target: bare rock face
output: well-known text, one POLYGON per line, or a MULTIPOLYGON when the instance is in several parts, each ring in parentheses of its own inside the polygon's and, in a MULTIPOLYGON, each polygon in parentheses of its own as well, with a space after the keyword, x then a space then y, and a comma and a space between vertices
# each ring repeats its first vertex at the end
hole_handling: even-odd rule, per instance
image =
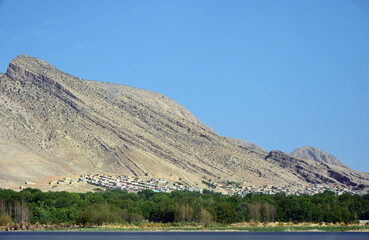
POLYGON ((304 146, 306 147, 299 148, 290 153, 290 155, 298 158, 312 160, 319 162, 321 162, 332 165, 340 166, 345 168, 349 168, 348 167, 332 155, 320 149, 308 146, 304 146))
POLYGON ((310 162, 292 157, 287 154, 277 150, 272 150, 266 158, 267 161, 271 161, 283 168, 289 170, 292 174, 296 174, 297 177, 308 183, 315 184, 331 184, 338 183, 334 180, 327 176, 327 171, 331 168, 324 164, 313 164, 310 162))
POLYGON ((268 153, 254 146, 246 147, 237 142, 219 136, 209 127, 202 123, 188 110, 171 99, 158 93, 117 84, 84 80, 70 75, 39 59, 21 55, 11 61, 6 74, 0 74, 0 187, 18 186, 26 180, 35 181, 53 176, 60 176, 97 173, 160 177, 175 181, 181 178, 183 182, 192 185, 200 184, 203 177, 219 180, 247 181, 253 184, 267 184, 296 186, 307 183, 323 182, 329 184, 358 184, 369 185, 369 174, 356 172, 349 169, 343 170, 327 164, 314 161, 297 159, 277 152, 268 153))
POLYGON ((368 179, 368 174, 363 175, 358 178, 360 179, 355 179, 355 174, 352 172, 345 171, 345 169, 340 167, 337 169, 335 165, 331 165, 313 160, 303 159, 296 158, 277 150, 273 150, 266 156, 266 160, 274 163, 285 169, 289 170, 294 175, 308 183, 315 184, 336 185, 356 187, 359 185, 355 182, 360 182, 360 184, 365 185, 359 180, 364 180, 365 183, 368 179))

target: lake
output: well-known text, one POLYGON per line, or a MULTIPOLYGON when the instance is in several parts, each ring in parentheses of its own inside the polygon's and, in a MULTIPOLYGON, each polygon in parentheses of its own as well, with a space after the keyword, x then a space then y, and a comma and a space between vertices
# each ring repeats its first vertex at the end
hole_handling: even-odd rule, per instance
POLYGON ((245 239, 249 240, 260 239, 274 239, 311 239, 338 240, 342 239, 359 240, 369 240, 369 232, 0 232, 0 240, 26 240, 30 239, 35 240, 40 239, 44 240, 49 239, 72 240, 99 240, 97 239, 112 240, 122 239, 127 240, 172 240, 213 240, 219 239, 226 240, 238 240, 245 239))

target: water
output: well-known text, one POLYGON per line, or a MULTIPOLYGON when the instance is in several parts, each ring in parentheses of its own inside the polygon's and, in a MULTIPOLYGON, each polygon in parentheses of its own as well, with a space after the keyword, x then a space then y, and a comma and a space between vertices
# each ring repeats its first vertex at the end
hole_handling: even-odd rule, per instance
POLYGON ((243 240, 245 239, 250 240, 261 239, 265 240, 272 239, 289 239, 293 240, 297 239, 336 240, 346 239, 353 240, 369 240, 369 232, 270 232, 266 233, 262 232, 184 232, 0 232, 0 240, 24 240, 28 239, 35 240, 39 239, 44 240, 49 239, 54 240, 96 240, 100 239, 107 240, 116 240, 120 239, 129 240, 215 240, 219 239, 226 240, 243 240))

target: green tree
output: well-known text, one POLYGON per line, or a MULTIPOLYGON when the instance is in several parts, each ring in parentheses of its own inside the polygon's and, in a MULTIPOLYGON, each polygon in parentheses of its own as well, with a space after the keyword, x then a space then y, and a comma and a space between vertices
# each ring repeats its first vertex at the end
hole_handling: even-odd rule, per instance
POLYGON ((214 217, 215 221, 220 223, 227 224, 234 223, 236 219, 235 218, 235 217, 237 214, 235 207, 231 204, 227 202, 219 202, 214 208, 214 217))

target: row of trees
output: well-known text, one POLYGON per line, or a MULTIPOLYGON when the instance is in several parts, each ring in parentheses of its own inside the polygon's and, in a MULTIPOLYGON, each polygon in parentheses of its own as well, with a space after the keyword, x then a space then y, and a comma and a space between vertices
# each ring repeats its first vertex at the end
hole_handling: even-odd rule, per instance
POLYGON ((25 201, 21 200, 9 201, 5 201, 4 199, 0 199, 0 216, 2 217, 0 221, 6 221, 3 219, 10 219, 10 216, 14 216, 13 217, 16 222, 29 222, 29 217, 30 215, 28 205, 25 201))
POLYGON ((143 221, 156 222, 193 222, 205 224, 217 223, 228 224, 237 222, 250 221, 271 222, 276 221, 287 222, 291 221, 298 222, 343 222, 348 223, 355 222, 359 219, 369 219, 369 194, 363 196, 346 193, 340 196, 335 196, 331 191, 311 196, 307 195, 299 196, 287 196, 283 194, 270 195, 260 194, 249 194, 244 197, 223 195, 209 191, 203 194, 191 192, 177 191, 170 193, 156 193, 150 190, 143 191, 138 194, 126 192, 118 189, 91 193, 45 192, 35 189, 28 188, 18 192, 4 189, 0 189, 0 224, 2 219, 10 219, 15 222, 25 222, 49 224, 56 224, 60 223, 88 225, 100 225, 104 223, 139 223, 143 221))

